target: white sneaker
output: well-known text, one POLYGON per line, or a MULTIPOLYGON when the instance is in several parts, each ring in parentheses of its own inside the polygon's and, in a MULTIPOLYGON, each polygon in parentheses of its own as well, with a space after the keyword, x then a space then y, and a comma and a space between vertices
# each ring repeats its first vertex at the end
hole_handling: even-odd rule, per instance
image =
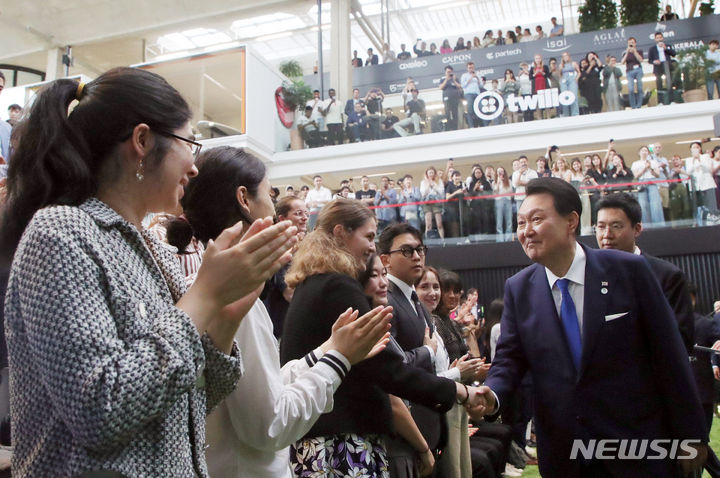
POLYGON ((527 446, 526 446, 524 450, 531 458, 537 458, 537 449, 533 447, 527 446))
POLYGON ((522 476, 522 472, 523 471, 519 470, 509 463, 506 463, 505 471, 504 471, 503 475, 507 477, 518 477, 522 476))

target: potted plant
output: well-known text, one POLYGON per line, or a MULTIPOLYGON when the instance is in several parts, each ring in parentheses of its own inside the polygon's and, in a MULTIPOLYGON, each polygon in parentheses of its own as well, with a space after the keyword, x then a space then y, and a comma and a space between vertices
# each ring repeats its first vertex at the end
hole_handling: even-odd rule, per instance
POLYGON ((674 72, 674 83, 680 83, 684 91, 682 95, 685 102, 702 101, 707 99, 705 85, 707 76, 709 72, 712 62, 706 58, 707 45, 682 51, 677 54, 677 67, 674 72))
POLYGON ((296 114, 299 108, 301 108, 313 97, 312 88, 308 85, 300 78, 303 72, 301 65, 295 60, 289 60, 279 65, 279 70, 291 80, 289 81, 284 81, 282 85, 276 89, 275 94, 276 103, 279 117, 284 126, 291 129, 290 133, 291 137, 291 149, 303 149, 303 140, 296 126, 294 128, 296 114))
POLYGON ((700 15, 703 16, 710 15, 714 14, 714 0, 707 0, 700 4, 699 9, 700 15))

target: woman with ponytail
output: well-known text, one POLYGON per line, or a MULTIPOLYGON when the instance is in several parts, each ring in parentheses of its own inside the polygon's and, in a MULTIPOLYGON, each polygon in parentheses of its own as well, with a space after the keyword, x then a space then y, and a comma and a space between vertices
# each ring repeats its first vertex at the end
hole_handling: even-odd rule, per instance
POLYGON ((22 124, 19 143, 8 171, 8 196, 0 223, 0 248, 4 267, 10 269, 5 311, 10 367, 11 417, 14 451, 12 476, 74 476, 96 470, 114 471, 127 476, 208 477, 205 456, 205 415, 233 390, 243 367, 233 336, 251 303, 247 297, 290 258, 287 252, 295 243, 295 230, 287 221, 273 226, 270 218, 257 220, 251 226, 232 224, 208 245, 196 282, 188 291, 174 255, 141 225, 146 214, 175 210, 189 180, 197 174, 194 162, 201 146, 193 140, 190 109, 180 94, 158 75, 137 68, 112 69, 86 85, 65 79, 54 81, 40 91, 22 124))
MULTIPOLYGON (((213 478, 291 478, 288 447, 310 429, 319 416, 333 409, 333 395, 352 365, 363 359, 389 329, 389 313, 381 307, 360 318, 350 310, 344 310, 336 322, 330 339, 305 356, 280 368, 278 343, 273 334, 273 324, 262 301, 257 298, 235 333, 244 366, 244 372, 235 389, 208 417, 207 438, 207 457, 210 474, 213 478)), ((270 195, 270 185, 263 162, 241 149, 230 147, 217 147, 203 153, 196 164, 200 174, 191 180, 182 201, 185 219, 178 219, 168 226, 168 237, 174 228, 188 228, 200 242, 207 242, 221 234, 226 225, 241 222, 247 225, 252 224, 255 218, 274 214, 274 208, 270 195)), ((187 242, 170 243, 182 251, 187 242)), ((375 352, 379 352, 385 345, 381 342, 375 352)), ((261 288, 252 293, 257 297, 261 288)))

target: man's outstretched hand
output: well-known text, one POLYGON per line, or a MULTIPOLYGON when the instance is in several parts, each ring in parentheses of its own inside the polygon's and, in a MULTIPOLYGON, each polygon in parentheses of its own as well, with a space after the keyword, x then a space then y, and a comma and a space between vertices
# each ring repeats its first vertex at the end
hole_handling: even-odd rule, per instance
POLYGON ((488 386, 481 386, 479 387, 468 387, 469 395, 468 401, 465 405, 469 415, 473 420, 478 420, 487 415, 493 414, 496 410, 497 404, 494 394, 488 386))

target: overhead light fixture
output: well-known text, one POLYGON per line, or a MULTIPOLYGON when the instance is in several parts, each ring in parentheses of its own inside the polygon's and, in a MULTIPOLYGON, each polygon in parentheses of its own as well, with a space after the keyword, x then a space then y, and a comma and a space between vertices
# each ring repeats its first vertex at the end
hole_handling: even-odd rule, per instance
POLYGON ((469 4, 469 1, 460 1, 456 2, 437 5, 433 6, 428 9, 430 11, 439 10, 457 7, 463 6, 469 4))
POLYGON ((283 32, 257 37, 254 41, 258 42, 262 42, 281 38, 292 36, 293 33, 289 31, 285 31, 287 32, 283 32))
MULTIPOLYGON (((674 144, 676 144, 680 145, 681 144, 691 144, 697 142, 702 142, 702 139, 693 139, 691 140, 679 141, 674 144)), ((710 141, 716 141, 720 140, 720 138, 716 137, 712 137, 714 138, 709 138, 710 141)))

